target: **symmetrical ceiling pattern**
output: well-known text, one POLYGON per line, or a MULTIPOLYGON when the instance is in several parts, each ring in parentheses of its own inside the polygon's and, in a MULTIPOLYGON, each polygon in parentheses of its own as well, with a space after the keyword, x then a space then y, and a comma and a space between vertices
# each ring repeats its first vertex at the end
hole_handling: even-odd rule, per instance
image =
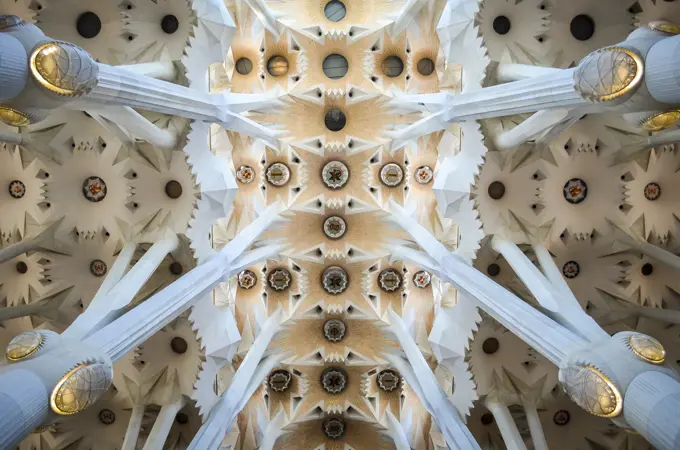
POLYGON ((420 266, 392 257, 391 245, 412 244, 402 230, 388 220, 391 201, 401 205, 446 247, 533 306, 537 302, 496 249, 497 240, 513 241, 535 262, 531 244, 545 244, 581 306, 609 332, 632 330, 652 335, 664 345, 670 365, 680 366, 678 318, 658 313, 680 309, 679 268, 649 257, 641 248, 650 244, 678 253, 680 158, 675 144, 643 149, 646 133, 614 115, 587 115, 548 139, 504 151, 497 144, 499 136, 527 120, 526 115, 466 122, 408 141, 393 138, 424 115, 402 110, 392 101, 395 95, 446 92, 453 96, 497 83, 498 64, 516 63, 561 68, 572 67, 593 50, 622 41, 637 25, 660 19, 680 21, 680 1, 451 0, 226 0, 233 24, 208 14, 201 0, 140 0, 84 2, 71 0, 0 0, 0 14, 13 14, 40 27, 50 37, 79 45, 100 62, 132 68, 151 63, 156 77, 194 88, 205 84, 197 68, 209 65, 210 92, 274 93, 275 107, 253 107, 247 114, 252 126, 277 130, 275 141, 158 113, 138 112, 169 135, 175 144, 164 148, 136 139, 99 113, 61 111, 20 130, 0 124, 0 131, 19 131, 27 137, 23 145, 0 143, 0 242, 3 248, 22 241, 32 242, 28 253, 0 262, 0 345, 33 328, 63 332, 95 299, 119 260, 122 267, 152 257, 155 242, 169 246, 131 304, 138 305, 225 246, 267 206, 280 202, 284 221, 265 232, 262 242, 282 244, 278 257, 253 265, 216 287, 209 298, 169 324, 115 365, 113 385, 94 407, 29 436, 20 449, 120 449, 132 419, 142 424, 138 442, 124 448, 185 449, 232 379, 268 316, 280 311, 284 320, 268 351, 282 358, 247 402, 222 443, 224 449, 398 449, 390 434, 394 419, 412 449, 447 449, 442 432, 411 386, 389 360, 402 351, 389 326, 391 310, 401 316, 444 392, 484 449, 506 448, 489 406, 495 401, 509 406, 524 441, 531 443, 526 408, 536 408, 550 449, 648 449, 647 442, 581 410, 560 391, 556 366, 492 319, 460 299, 463 294, 420 266), (205 42, 235 26, 233 39, 213 64, 205 42), (21 315, 9 309, 28 305, 35 308, 21 315), (411 9, 406 22, 398 12, 411 9))

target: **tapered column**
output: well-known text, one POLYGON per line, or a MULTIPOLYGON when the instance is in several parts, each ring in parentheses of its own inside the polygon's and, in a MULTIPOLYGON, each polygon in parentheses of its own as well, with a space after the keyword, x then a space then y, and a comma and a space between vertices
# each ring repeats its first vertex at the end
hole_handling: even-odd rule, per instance
POLYGON ((160 128, 145 118, 140 114, 131 108, 125 106, 115 105, 109 105, 97 107, 89 107, 87 111, 94 112, 127 130, 132 135, 137 138, 148 142, 158 147, 165 148, 175 148, 177 145, 178 136, 169 130, 160 128))
POLYGON ((48 416, 49 406, 49 394, 42 380, 32 372, 24 370, 15 370, 4 373, 0 372, 0 449, 14 449, 24 437, 41 425, 48 416))
POLYGON ((529 118, 510 130, 502 132, 495 140, 494 143, 498 150, 505 150, 514 148, 530 140, 536 139, 537 136, 566 119, 569 114, 569 110, 565 109, 558 109, 554 110, 548 110, 538 111, 529 118))
POLYGON ((0 142, 4 142, 9 144, 20 145, 24 143, 25 139, 25 135, 19 133, 4 131, 0 132, 0 142))
POLYGON ((500 63, 497 68, 496 73, 498 81, 503 82, 503 83, 538 77, 538 76, 549 75, 558 73, 561 69, 523 64, 500 63))
POLYGON ((265 28, 270 32, 278 39, 280 34, 278 30, 277 20, 274 13, 264 0, 246 0, 247 4, 260 20, 265 28))
POLYGON ((150 433, 144 445, 143 450, 162 450, 174 422, 177 414, 186 405, 186 400, 183 395, 180 399, 170 404, 162 406, 150 433))
POLYGON ((524 400, 523 405, 533 442, 534 450, 549 450, 537 409, 535 404, 526 400, 524 400))
POLYGON ((680 382, 662 373, 656 372, 646 372, 635 377, 628 387, 624 399, 623 409, 625 420, 658 450, 676 450, 680 448, 680 382))
POLYGON ((651 96, 659 102, 671 105, 680 103, 680 63, 678 58, 680 55, 680 36, 673 36, 661 40, 652 46, 646 57, 646 63, 645 84, 651 96))
POLYGON ((507 449, 508 450, 526 450, 526 446, 522 438, 507 406, 492 398, 487 398, 485 405, 493 415, 496 423, 500 431, 507 449))
POLYGON ((387 418, 387 423, 390 437, 391 437, 397 450, 411 450, 406 434, 399 421, 390 410, 386 414, 387 418))
POLYGON ((176 77, 177 69, 172 61, 154 61, 156 62, 143 63, 139 64, 123 65, 118 66, 118 67, 140 75, 167 81, 173 80, 176 77))
POLYGON ((408 0, 406 4, 403 6, 391 27, 387 28, 392 36, 398 35, 404 31, 414 19, 429 0, 408 0))
POLYGON ((135 450, 140 431, 145 410, 145 405, 140 404, 133 407, 130 419, 121 450, 135 450))
POLYGON ((280 330, 281 311, 280 309, 267 319, 260 332, 232 379, 231 383, 227 390, 221 395, 220 399, 210 412, 208 417, 190 444, 188 450, 200 450, 217 448, 238 414, 246 404, 255 391, 260 387, 263 379, 285 355, 280 354, 262 359, 275 334, 280 330))

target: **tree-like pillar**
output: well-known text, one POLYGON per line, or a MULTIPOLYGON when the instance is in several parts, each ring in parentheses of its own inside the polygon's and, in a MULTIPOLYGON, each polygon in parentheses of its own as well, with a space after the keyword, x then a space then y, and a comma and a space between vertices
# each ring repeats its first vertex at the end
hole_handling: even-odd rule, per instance
POLYGON ((504 63, 500 63, 496 70, 497 80, 503 83, 516 81, 525 79, 534 78, 538 76, 547 75, 558 73, 561 69, 523 64, 504 63))
POLYGON ((119 67, 137 74, 167 81, 173 80, 177 74, 177 69, 172 61, 157 61, 153 62, 118 66, 119 67))
POLYGON ((0 374, 0 449, 14 449, 24 437, 37 428, 44 422, 48 415, 49 409, 49 393, 41 378, 29 371, 23 370, 16 370, 0 374))
POLYGON ((545 436, 535 403, 525 400, 524 399, 523 405, 527 420, 533 442, 534 450, 549 450, 545 436))
POLYGON ((186 404, 186 400, 183 395, 181 398, 174 402, 167 405, 163 405, 159 413, 148 437, 144 445, 143 450, 162 450, 176 417, 179 412, 186 404))
POLYGON ((680 448, 680 382, 663 373, 655 372, 644 372, 633 379, 626 391, 623 406, 625 420, 656 448, 660 450, 671 450, 680 448))
POLYGON ((500 431, 506 446, 508 450, 526 450, 526 446, 521 436, 514 420, 507 406, 491 396, 486 398, 485 405, 493 415, 496 423, 500 431))
POLYGON ((121 450, 135 450, 140 431, 145 410, 145 405, 141 404, 136 404, 133 408, 124 439, 121 450))

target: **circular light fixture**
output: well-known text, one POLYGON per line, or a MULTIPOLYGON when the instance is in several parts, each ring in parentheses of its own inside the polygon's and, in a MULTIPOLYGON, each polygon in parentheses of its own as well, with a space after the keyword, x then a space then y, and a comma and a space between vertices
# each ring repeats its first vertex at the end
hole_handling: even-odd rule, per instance
POLYGON ((346 8, 343 2, 336 0, 331 0, 325 5, 324 10, 324 15, 329 21, 334 22, 338 22, 342 20, 346 15, 346 8))
POLYGON ((325 125, 328 130, 335 132, 337 132, 341 130, 345 127, 347 122, 345 114, 339 109, 335 108, 331 108, 326 114, 324 120, 325 125))
POLYGON ((653 364, 664 364, 666 353, 664 348, 660 342, 650 336, 642 334, 634 334, 628 338, 628 344, 631 350, 639 357, 644 360, 653 364))
POLYGON ((414 177, 416 181, 420 184, 427 184, 431 182, 433 178, 433 169, 429 166, 419 166, 414 173, 414 177))
POLYGON ((430 285, 431 281, 431 276, 429 272, 422 270, 415 273, 413 277, 413 282, 415 286, 422 289, 426 288, 430 285))
POLYGON ((399 76, 403 73, 404 69, 404 64, 402 60, 397 56, 393 55, 385 58, 381 65, 382 72, 389 78, 395 78, 399 76))
POLYGON ((255 178, 255 170, 251 166, 241 165, 236 172, 236 176, 239 181, 244 184, 248 184, 252 182, 255 178))
POLYGON ((660 197, 661 193, 661 188, 659 184, 654 182, 650 182, 645 186, 644 191, 644 196, 647 200, 654 201, 660 197))
POLYGON ((238 278, 238 282, 240 287, 247 290, 255 286, 257 282, 257 278, 254 272, 246 269, 239 273, 238 278))
POLYGON ((563 188, 563 195, 566 201, 572 204, 577 204, 581 203, 586 199, 588 192, 587 184, 583 180, 579 178, 572 178, 566 182, 563 188))
POLYGON ((268 380, 268 384, 271 389, 276 392, 285 392, 290 386, 292 379, 292 374, 286 370, 279 369, 272 372, 269 376, 268 380))
POLYGON ((12 180, 9 185, 9 193, 13 198, 18 199, 23 198, 26 193, 26 186, 22 181, 18 180, 12 180))
POLYGON ((395 163, 388 163, 383 166, 380 171, 380 179, 383 184, 389 187, 396 187, 403 181, 404 175, 403 168, 402 170, 401 166, 395 163))
POLYGON ((341 320, 337 319, 328 319, 324 324, 323 331, 326 339, 331 342, 339 342, 343 340, 346 333, 346 327, 345 323, 341 320))
POLYGON ((600 417, 611 418, 620 415, 623 407, 623 399, 618 389, 610 379, 603 373, 591 366, 578 364, 571 364, 560 370, 560 380, 564 390, 574 403, 589 413, 600 417))
POLYGON ((33 122, 30 115, 15 109, 4 106, 0 106, 0 121, 8 125, 15 127, 23 127, 28 125, 33 122))
POLYGON ((292 279, 291 275, 289 271, 283 268, 278 268, 271 272, 268 278, 268 283, 271 288, 277 291, 283 291, 289 288, 292 279))
POLYGON ((326 164, 322 170, 322 180, 327 187, 334 189, 338 189, 344 186, 348 182, 349 176, 349 170, 343 162, 339 161, 331 161, 326 164))
POLYGON ((330 294, 335 295, 340 294, 346 290, 348 286, 348 276, 345 270, 338 266, 331 266, 325 270, 322 276, 322 284, 325 291, 330 294))
POLYGON ((346 58, 342 55, 338 54, 331 54, 325 58, 322 64, 322 69, 324 73, 328 78, 333 79, 338 79, 342 78, 347 74, 348 70, 348 62, 346 58))
POLYGON ((279 77, 284 76, 288 73, 289 69, 289 65, 288 61, 285 57, 277 55, 270 58, 267 63, 267 70, 270 75, 274 77, 279 77))
POLYGON ((18 361, 26 358, 34 353, 42 346, 44 339, 43 335, 40 332, 30 331, 19 334, 12 339, 7 346, 6 351, 6 356, 9 361, 18 361))
POLYGON ((391 392, 398 388, 400 384, 400 375, 393 370, 388 369, 380 372, 376 379, 377 384, 380 389, 386 392, 391 392))
POLYGON ((96 277, 103 277, 107 272, 107 264, 103 261, 99 259, 94 259, 96 260, 91 261, 89 268, 92 275, 96 277))
POLYGON ((250 59, 244 57, 240 57, 236 62, 235 67, 237 73, 241 75, 246 75, 250 74, 253 68, 253 65, 250 59))
POLYGON ((83 194, 88 201, 96 203, 104 200, 107 194, 107 188, 106 184, 102 178, 95 176, 89 176, 83 183, 82 190, 83 194))
POLYGON ((286 185, 289 181, 291 176, 290 169, 285 164, 281 163, 273 163, 267 168, 266 175, 267 181, 272 185, 277 187, 281 187, 286 185))
POLYGON ((567 262, 563 265, 562 272, 564 276, 568 279, 572 279, 578 276, 580 272, 580 265, 575 261, 572 260, 567 262))
POLYGON ((553 417, 553 421, 555 425, 560 426, 564 426, 568 424, 570 420, 570 413, 566 410, 558 410, 554 415, 553 417))
POLYGON ((337 216, 331 216, 324 221, 323 228, 324 233, 328 238, 333 239, 338 239, 342 237, 345 233, 347 228, 345 220, 341 217, 337 216))
POLYGON ((74 415, 84 410, 89 406, 93 404, 107 391, 111 384, 113 374, 110 366, 100 363, 86 363, 77 366, 68 372, 62 377, 53 390, 50 397, 50 404, 52 411, 59 415, 74 415))
POLYGON ((348 380, 347 374, 344 369, 337 367, 329 367, 322 372, 321 379, 321 383, 325 391, 331 394, 338 394, 342 392, 346 389, 348 380))
POLYGON ((391 269, 386 269, 381 271, 378 278, 380 288, 387 292, 393 292, 400 288, 402 283, 402 278, 398 271, 391 269))
POLYGON ((343 419, 337 418, 328 418, 323 423, 323 432, 326 437, 332 440, 336 440, 341 438, 345 432, 345 423, 343 419))

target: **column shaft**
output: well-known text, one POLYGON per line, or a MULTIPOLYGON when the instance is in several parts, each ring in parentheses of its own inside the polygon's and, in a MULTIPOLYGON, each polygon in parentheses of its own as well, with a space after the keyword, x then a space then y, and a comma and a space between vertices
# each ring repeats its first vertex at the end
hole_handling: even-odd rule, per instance
POLYGON ((144 445, 143 450, 162 450, 178 412, 184 407, 186 401, 183 396, 180 400, 170 404, 162 406, 150 433, 144 445))
POLYGON ((0 449, 13 449, 31 432, 40 426, 48 416, 49 408, 49 394, 41 379, 31 371, 10 369, 0 373, 0 449))
POLYGON ((121 450, 135 450, 145 410, 145 405, 135 405, 132 410, 132 412, 121 450))
POLYGON ((534 446, 534 450, 549 450, 545 436, 536 407, 537 406, 532 403, 524 401, 523 405, 528 423, 532 439, 534 446))
POLYGON ((507 406, 496 401, 487 399, 486 406, 492 413, 508 450, 526 450, 526 446, 520 434, 509 410, 507 406))

